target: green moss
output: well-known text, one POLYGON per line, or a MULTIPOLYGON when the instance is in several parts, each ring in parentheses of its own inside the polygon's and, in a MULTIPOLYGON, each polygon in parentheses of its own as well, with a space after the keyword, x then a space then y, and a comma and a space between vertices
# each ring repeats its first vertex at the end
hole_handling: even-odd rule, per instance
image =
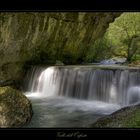
POLYGON ((140 129, 140 110, 137 110, 134 112, 129 116, 127 116, 127 120, 126 118, 124 122, 123 121, 123 126, 121 127, 125 126, 123 127, 134 127, 132 128, 139 127, 140 129))
POLYGON ((92 125, 92 127, 105 128, 119 128, 117 127, 122 128, 140 128, 140 105, 136 105, 138 106, 127 107, 122 109, 121 110, 114 113, 113 114, 106 117, 100 119, 92 125))
POLYGON ((0 127, 20 127, 27 123, 28 123, 32 116, 32 109, 31 102, 27 99, 25 95, 23 95, 21 91, 14 89, 8 86, 4 87, 0 87, 0 127))

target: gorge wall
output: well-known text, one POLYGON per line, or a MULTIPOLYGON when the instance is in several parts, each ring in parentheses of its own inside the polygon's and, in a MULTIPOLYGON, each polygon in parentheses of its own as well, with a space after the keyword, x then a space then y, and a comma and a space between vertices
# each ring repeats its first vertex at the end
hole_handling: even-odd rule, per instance
POLYGON ((1 12, 0 15, 0 85, 16 84, 17 85, 22 79, 27 68, 26 65, 39 64, 55 64, 56 60, 60 60, 67 64, 73 64, 81 62, 86 52, 93 44, 95 40, 103 35, 111 22, 113 22, 115 18, 119 16, 121 13, 106 12, 108 13, 100 12, 87 12, 89 13, 81 12, 36 12, 17 12, 19 13, 13 12, 10 13, 6 12, 1 12))

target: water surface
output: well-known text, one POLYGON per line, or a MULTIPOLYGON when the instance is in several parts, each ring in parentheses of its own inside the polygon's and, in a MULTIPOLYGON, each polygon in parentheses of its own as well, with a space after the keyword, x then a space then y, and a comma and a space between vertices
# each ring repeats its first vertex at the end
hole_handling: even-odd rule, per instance
POLYGON ((28 97, 32 102, 34 114, 30 123, 27 127, 32 127, 36 128, 40 127, 51 128, 57 128, 63 127, 61 128, 72 127, 89 127, 99 118, 109 114, 119 109, 121 107, 120 106, 97 101, 89 101, 74 99, 63 97, 51 97, 41 98, 35 97, 29 96, 31 97, 28 97))

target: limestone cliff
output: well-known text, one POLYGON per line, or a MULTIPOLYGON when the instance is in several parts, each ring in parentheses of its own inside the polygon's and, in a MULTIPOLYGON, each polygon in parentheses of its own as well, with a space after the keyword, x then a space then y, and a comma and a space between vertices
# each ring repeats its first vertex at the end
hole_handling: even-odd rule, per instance
POLYGON ((116 17, 120 15, 120 13, 115 13, 87 12, 88 13, 82 12, 39 12, 41 13, 35 12, 21 12, 17 13, 13 12, 10 13, 6 12, 1 12, 0 15, 0 83, 9 80, 13 80, 18 81, 23 77, 25 66, 25 64, 53 64, 57 60, 61 60, 62 55, 63 57, 64 63, 74 63, 83 57, 86 50, 93 44, 96 39, 102 36, 108 27, 110 22, 112 22, 116 17))

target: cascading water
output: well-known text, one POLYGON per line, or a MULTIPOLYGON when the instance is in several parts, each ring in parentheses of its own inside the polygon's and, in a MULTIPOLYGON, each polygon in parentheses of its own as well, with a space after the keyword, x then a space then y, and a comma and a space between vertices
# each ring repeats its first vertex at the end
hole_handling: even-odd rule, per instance
MULTIPOLYGON (((67 111, 68 115, 70 112, 74 114, 74 111, 84 111, 87 113, 89 110, 92 115, 92 119, 89 117, 93 123, 93 116, 96 116, 96 119, 106 114, 109 114, 115 111, 121 107, 129 105, 136 103, 140 101, 140 70, 136 69, 130 69, 126 70, 122 69, 104 69, 88 67, 71 67, 55 66, 53 67, 43 68, 33 67, 31 71, 27 75, 26 82, 28 94, 26 95, 29 97, 35 97, 42 98, 41 102, 41 106, 45 104, 49 108, 50 106, 61 110, 60 114, 66 114, 67 111), (67 110, 66 112, 63 110, 67 110)), ((50 124, 50 127, 62 125, 63 124, 58 124, 58 122, 61 122, 60 119, 63 116, 59 117, 57 113, 57 116, 54 120, 58 119, 56 125, 50 124)), ((71 126, 71 121, 68 125, 67 123, 63 126, 71 126)), ((76 124, 72 126, 77 126, 76 124)), ((82 120, 85 121, 85 118, 82 120)), ((69 117, 65 117, 68 119, 69 117)), ((44 124, 44 122, 41 123, 44 124)), ((48 109, 47 112, 48 114, 48 109)), ((82 124, 77 124, 80 125, 82 124)))
POLYGON ((30 80, 28 85, 29 85, 28 89, 29 91, 34 93, 34 95, 41 96, 41 97, 46 96, 58 95, 59 96, 65 96, 79 99, 94 100, 102 101, 106 102, 119 104, 122 105, 128 105, 129 103, 130 91, 132 95, 134 94, 138 94, 137 97, 140 93, 140 71, 136 70, 104 70, 89 68, 79 68, 75 67, 71 68, 59 67, 50 67, 45 69, 37 68, 33 68, 30 80))

